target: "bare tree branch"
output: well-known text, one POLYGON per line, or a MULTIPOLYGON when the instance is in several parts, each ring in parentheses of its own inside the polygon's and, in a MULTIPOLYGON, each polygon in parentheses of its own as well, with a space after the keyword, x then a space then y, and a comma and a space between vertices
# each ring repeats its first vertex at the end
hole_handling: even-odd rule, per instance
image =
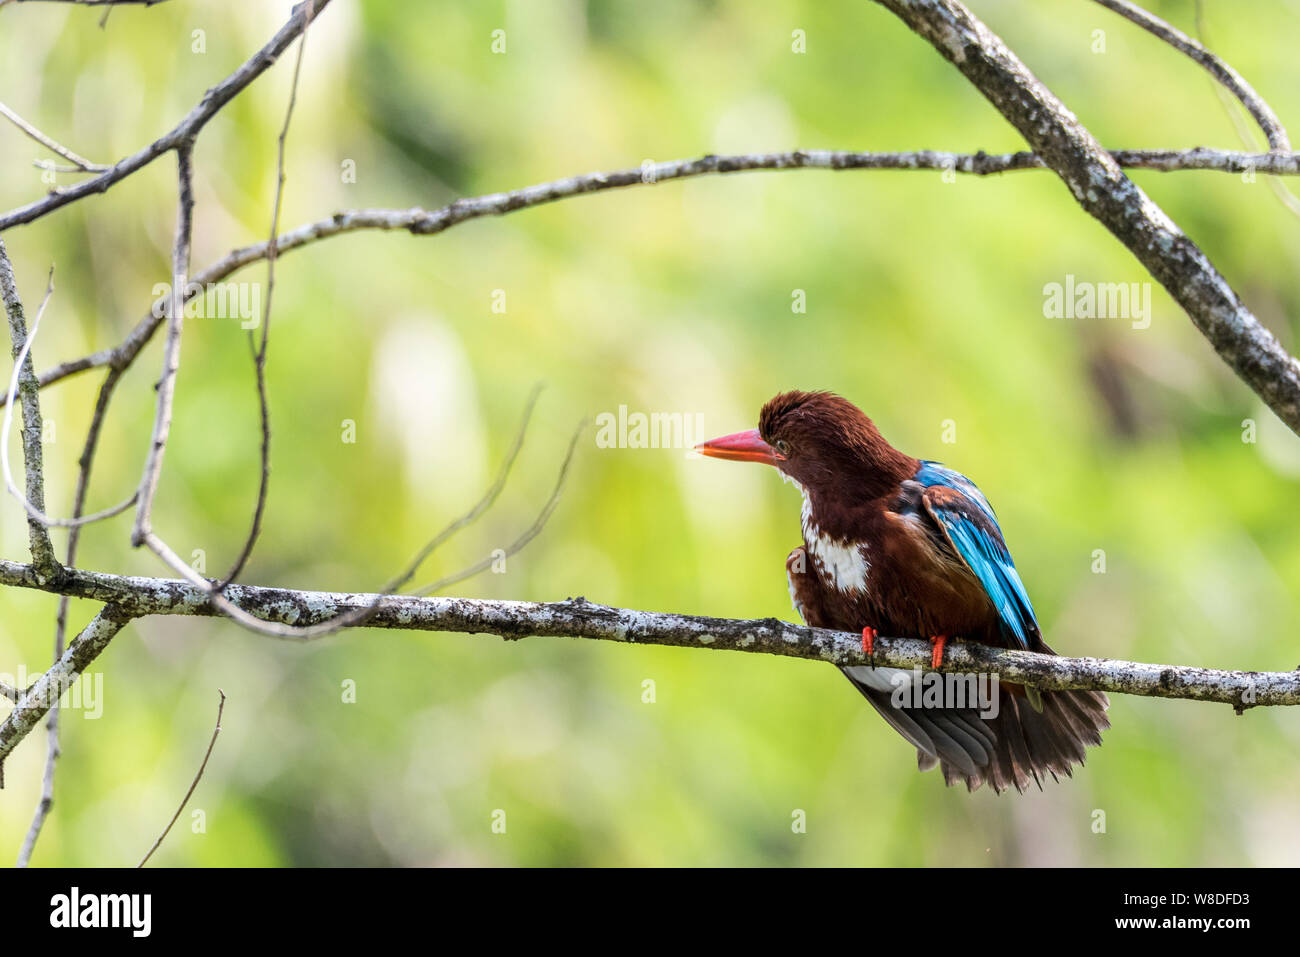
MULTIPOLYGON (((250 612, 230 595, 216 592, 215 584, 201 578, 150 531, 145 542, 169 565, 187 575, 185 582, 171 582, 196 589, 205 610, 195 614, 222 614, 252 630, 275 637, 308 640, 368 621, 383 614, 388 602, 398 597, 384 594, 370 595, 364 604, 338 608, 338 613, 321 620, 300 623, 280 620, 250 612)), ((64 690, 116 633, 116 628, 111 633, 93 632, 94 652, 85 657, 83 637, 79 637, 46 676, 35 682, 0 728, 0 770, 6 756, 52 706, 57 706, 57 693, 53 702, 46 701, 40 715, 33 712, 38 702, 30 699, 52 673, 63 682, 57 686, 64 690), (84 663, 69 677, 62 665, 75 652, 84 663)), ((531 396, 518 437, 508 454, 502 472, 482 500, 467 514, 450 525, 427 546, 397 583, 404 584, 432 550, 460 529, 477 519, 497 497, 520 447, 537 392, 531 396)), ((582 428, 581 424, 571 439, 552 494, 533 524, 506 551, 507 555, 516 553, 538 534, 557 505, 582 428)), ((24 565, 0 560, 7 578, 0 574, 0 584, 49 589, 56 583, 38 580, 34 565, 24 565)), ((465 579, 489 566, 495 556, 490 556, 487 560, 425 588, 426 592, 465 579)), ((121 618, 121 624, 138 615, 109 601, 101 615, 112 609, 111 618, 121 618)), ((49 809, 44 801, 29 835, 33 843, 49 809)), ((65 583, 84 574, 76 569, 66 569, 58 581, 65 583)), ((73 587, 57 592, 66 597, 85 597, 73 587)), ((247 588, 231 584, 229 589, 243 595, 247 588)), ((52 769, 47 772, 47 781, 52 782, 52 769)))
POLYGON ((1163 41, 1186 55, 1206 69, 1213 78, 1236 97, 1256 121, 1264 133, 1271 148, 1277 151, 1291 151, 1291 145, 1285 129, 1273 110, 1243 77, 1199 42, 1183 33, 1170 24, 1128 0, 1094 0, 1100 4, 1141 27, 1163 41))
MULTIPOLYGON (((421 208, 348 210, 280 235, 275 244, 277 255, 347 232, 367 230, 403 230, 418 235, 433 235, 470 220, 534 207, 573 196, 713 174, 768 170, 818 169, 825 170, 876 169, 945 171, 982 176, 1048 167, 1035 153, 963 154, 939 151, 917 151, 898 153, 864 153, 833 151, 796 151, 792 152, 718 156, 662 162, 636 168, 570 177, 508 192, 461 199, 433 211, 421 208)), ((1237 174, 1255 171, 1279 175, 1300 175, 1300 153, 1251 153, 1198 148, 1190 150, 1120 150, 1111 154, 1119 165, 1160 171, 1209 170, 1237 174)), ((101 350, 43 371, 38 378, 41 388, 95 367, 127 368, 162 324, 163 311, 156 302, 117 347, 101 350)), ((194 276, 186 302, 200 289, 266 257, 271 244, 263 241, 233 251, 194 276)))
MULTIPOLYGON (((576 598, 550 603, 404 595, 384 596, 366 626, 374 628, 495 635, 509 639, 543 636, 770 654, 827 662, 839 666, 864 665, 930 671, 933 650, 928 640, 877 638, 870 661, 862 652, 860 634, 810 628, 774 619, 739 620, 614 608, 576 598)), ((997 674, 1002 681, 1032 684, 1044 690, 1087 689, 1142 696, 1216 702, 1243 709, 1258 706, 1300 705, 1300 671, 1276 672, 1232 671, 1092 658, 1075 658, 993 648, 969 642, 949 642, 940 672, 997 674)), ((132 616, 159 615, 213 616, 219 614, 206 590, 185 581, 126 576, 72 569, 56 589, 74 597, 111 602, 132 616)), ((227 591, 228 600, 261 619, 302 628, 372 605, 376 595, 299 590, 232 584, 227 591)), ((0 584, 55 590, 55 586, 38 584, 29 565, 0 560, 0 584)), ((6 739, 0 729, 0 757, 6 739)))
POLYGON ((202 777, 212 753, 219 735, 222 729, 221 725, 226 697, 223 690, 218 689, 220 698, 215 726, 202 762, 186 793, 176 811, 164 830, 138 864, 137 869, 143 867, 165 839, 187 804, 202 777))
MULTIPOLYGON (((68 564, 74 565, 81 525, 118 513, 133 504, 138 497, 138 492, 121 505, 87 517, 82 517, 91 468, 109 401, 124 368, 111 369, 101 387, 80 463, 72 521, 52 520, 23 497, 25 507, 45 525, 55 524, 71 526, 68 547, 68 564)), ((55 766, 60 753, 57 699, 50 708, 48 723, 48 747, 41 799, 19 855, 18 866, 25 866, 30 859, 34 846, 52 806, 55 766)), ((12 111, 0 104, 6 116, 27 134, 74 164, 82 172, 102 172, 108 169, 85 160, 43 134, 12 111)), ((183 217, 189 215, 186 205, 190 200, 188 164, 193 136, 177 145, 181 176, 180 199, 183 217)), ((68 606, 68 599, 64 595, 60 600, 56 618, 55 641, 55 662, 63 655, 68 606)), ((265 443, 269 441, 265 384, 263 373, 265 343, 264 337, 258 378, 262 409, 265 463, 265 443)), ((6 400, 4 432, 7 436, 12 402, 12 389, 6 400)), ((310 22, 321 5, 313 1, 304 18, 304 23, 310 22)), ((44 301, 32 331, 23 348, 29 348, 45 305, 44 301)), ((14 488, 8 467, 7 448, 5 444, 4 469, 10 488, 14 488)), ((294 74, 294 89, 295 95, 301 62, 301 48, 294 74)), ((279 190, 277 190, 277 210, 271 233, 273 239, 277 231, 279 190)), ((104 25, 111 7, 106 6, 100 26, 104 25)), ((189 227, 187 223, 184 242, 188 245, 189 227)), ((178 226, 178 251, 182 233, 178 226)), ((17 389, 17 368, 13 387, 17 389)), ((293 97, 288 111, 291 115, 293 97)), ((283 151, 283 137, 282 133, 281 156, 283 151)))
POLYGON ((585 426, 585 422, 579 424, 571 438, 552 492, 533 524, 520 535, 515 541, 505 548, 460 571, 437 580, 416 590, 417 595, 428 595, 468 579, 492 567, 494 563, 516 554, 539 534, 558 504, 575 451, 577 442, 585 426))
POLYGON ((186 143, 177 152, 179 195, 177 222, 173 246, 171 286, 166 314, 168 330, 164 350, 163 369, 158 383, 155 421, 152 437, 139 488, 136 517, 131 535, 131 544, 137 547, 144 542, 151 531, 151 515, 171 424, 176 380, 179 366, 184 314, 184 294, 189 266, 193 206, 191 158, 191 147, 186 143))
POLYGON ((250 557, 260 534, 268 494, 270 473, 270 445, 271 441, 269 399, 267 392, 266 367, 272 301, 274 290, 274 270, 277 251, 276 241, 278 234, 285 178, 285 151, 287 136, 295 105, 307 34, 304 28, 299 44, 293 72, 288 103, 277 147, 277 177, 267 249, 267 277, 261 324, 260 346, 253 348, 253 332, 249 330, 249 342, 253 357, 261 432, 259 485, 250 531, 232 567, 217 590, 221 591, 241 573, 250 557))
MULTIPOLYGON (((370 605, 362 609, 338 616, 326 622, 298 629, 293 636, 300 639, 320 638, 344 629, 363 626, 385 598, 405 587, 428 557, 455 534, 473 523, 487 511, 500 495, 524 442, 531 416, 541 389, 537 385, 530 394, 515 438, 507 452, 496 478, 480 500, 467 512, 447 525, 416 554, 405 570, 383 586, 370 605)), ((572 457, 579 428, 562 465, 553 500, 561 489, 572 457)), ((458 581, 471 577, 485 568, 472 566, 468 573, 459 573, 458 581)), ((539 519, 543 525, 553 507, 553 503, 549 500, 539 519)), ((537 533, 533 533, 517 543, 521 547, 537 533)), ((449 582, 440 583, 444 588, 449 582)), ((536 521, 534 527, 541 530, 536 521)))
MULTIPOLYGON (((178 274, 175 264, 181 257, 183 243, 184 259, 188 270, 188 249, 192 201, 189 180, 190 151, 193 138, 206 120, 222 105, 214 101, 224 96, 229 99, 258 74, 273 62, 279 51, 276 47, 279 40, 284 40, 285 46, 297 29, 292 19, 290 25, 271 44, 251 60, 216 91, 210 91, 204 101, 177 130, 183 134, 177 138, 174 146, 177 150, 180 179, 180 211, 176 247, 173 258, 173 274, 178 274), (204 106, 214 102, 210 111, 204 106), (189 133, 184 132, 188 125, 189 133)), ((88 486, 91 467, 109 401, 126 365, 111 370, 102 384, 80 462, 73 521, 59 524, 72 524, 69 541, 68 556, 69 565, 74 562, 79 538, 80 522, 88 486)), ((50 711, 48 750, 42 797, 20 855, 20 863, 25 863, 48 815, 52 800, 54 767, 59 751, 56 699, 50 711)), ((56 661, 61 660, 67 613, 67 597, 60 600, 56 623, 55 651, 56 661)), ((161 465, 161 455, 164 442, 150 447, 150 459, 157 455, 157 467, 147 461, 144 482, 149 484, 151 494, 156 491, 157 471, 161 465)), ((313 2, 303 14, 301 21, 303 30, 327 0, 319 3, 313 2)), ((81 158, 65 150, 56 149, 60 154, 76 162, 81 158)), ((83 520, 90 521, 118 511, 114 509, 83 520)), ((170 408, 160 401, 160 419, 165 407, 169 422, 170 408)), ((124 176, 130 171, 128 162, 117 172, 124 176)), ((184 314, 173 308, 171 315, 180 317, 184 314)), ((109 183, 110 175, 102 180, 104 189, 109 183)), ((20 121, 20 127, 34 129, 20 121)), ((166 363, 163 378, 168 379, 166 363)), ((175 369, 173 364, 171 378, 173 382, 175 369)), ((178 301, 174 299, 171 305, 176 306, 178 301)))
MULTIPOLYGON (((42 797, 25 840, 19 866, 28 861, 53 805, 53 788, 57 762, 61 754, 59 708, 57 700, 50 709, 47 721, 47 754, 42 786, 42 797)), ((116 370, 110 370, 100 388, 79 465, 73 508, 73 522, 83 514, 92 466, 108 403, 114 386, 121 373, 116 370)), ((56 617, 53 660, 57 662, 64 653, 69 601, 68 596, 60 596, 56 617)), ((75 567, 80 540, 81 524, 73 524, 69 530, 66 557, 66 567, 75 567)))
MULTIPOLYGON (((418 552, 404 572, 384 586, 383 592, 394 592, 404 587, 427 558, 454 535, 475 522, 495 503, 503 489, 519 453, 522 449, 532 415, 541 392, 541 384, 533 387, 526 401, 520 424, 513 441, 508 449, 495 479, 478 502, 468 511, 447 525, 418 552)), ((572 442, 561 473, 561 479, 572 456, 572 442)))
POLYGON ((139 6, 151 6, 166 2, 166 0, 0 0, 0 6, 10 3, 30 3, 37 2, 58 3, 98 7, 124 6, 128 5, 139 6))
MULTIPOLYGON (((12 268, 4 244, 0 239, 0 294, 7 314, 15 366, 14 376, 20 395, 23 421, 22 440, 24 458, 26 493, 23 501, 39 512, 44 511, 43 432, 38 386, 30 353, 30 344, 23 309, 12 268)), ((34 565, 42 576, 50 579, 57 578, 61 571, 45 523, 30 513, 28 519, 30 545, 34 565)), ((7 477, 7 447, 9 411, 7 407, 3 435, 7 477)), ((50 284, 37 316, 38 322, 52 291, 52 271, 50 284)))
POLYGON ((70 162, 72 167, 62 171, 76 171, 94 173, 107 171, 108 167, 85 159, 60 144, 29 123, 3 103, 0 103, 0 114, 11 121, 18 128, 31 138, 70 162))
MULTIPOLYGON (((322 637, 364 620, 379 608, 364 608, 332 620, 301 625, 296 625, 269 620, 250 613, 216 588, 215 584, 199 575, 151 531, 144 541, 165 563, 208 597, 213 608, 249 630, 272 637, 298 640, 322 637)), ((558 503, 583 425, 579 424, 570 442, 552 493, 533 525, 507 550, 507 554, 513 554, 522 548, 537 535, 558 503)), ((468 578, 490 567, 492 561, 490 557, 453 576, 425 587, 422 591, 428 592, 468 578)), ((387 595, 372 596, 372 602, 381 609, 387 595)), ((410 568, 411 575, 418 563, 410 568)))
POLYGON ((168 151, 187 148, 201 129, 220 109, 267 69, 330 1, 312 0, 296 5, 286 25, 266 45, 223 81, 208 90, 202 100, 176 127, 136 153, 119 161, 104 172, 71 186, 53 191, 42 198, 0 216, 0 233, 13 226, 31 222, 56 209, 95 193, 103 193, 111 186, 142 168, 168 151))
MULTIPOLYGON (((1244 148, 1251 148, 1255 140, 1250 126, 1234 103, 1232 95, 1220 84, 1214 83, 1213 88, 1226 113, 1233 125, 1244 148)), ((1268 176, 1267 181, 1274 194, 1288 211, 1300 217, 1300 201, 1277 176, 1268 176)), ((1205 44, 1207 35, 1204 20, 1204 0, 1195 0, 1195 20, 1199 43, 1205 44)))
POLYGON ((1206 256, 1143 191, 1125 176, 1117 162, 1076 118, 989 29, 956 0, 878 0, 947 59, 1020 131, 1034 151, 1063 179, 1078 203, 1120 240, 1177 301, 1222 358, 1291 429, 1300 433, 1300 364, 1256 318, 1206 256))
MULTIPOLYGON (((345 629, 364 625, 387 597, 406 585, 426 559, 453 535, 478 519, 497 499, 521 448, 540 388, 535 388, 529 398, 518 433, 504 460, 497 478, 479 502, 468 512, 449 524, 422 548, 404 571, 385 585, 366 607, 354 610, 320 623, 298 627, 267 623, 247 614, 235 604, 224 600, 223 593, 229 581, 211 589, 215 605, 237 622, 258 632, 276 637, 303 640, 318 639, 345 629)), ((537 535, 553 511, 563 487, 581 429, 581 424, 574 434, 563 462, 552 495, 533 524, 508 550, 507 554, 515 554, 537 535)), ((427 593, 474 576, 492 565, 493 555, 489 558, 423 589, 419 593, 427 593)), ((209 583, 191 572, 186 578, 206 591, 209 583)))
MULTIPOLYGON (((54 781, 57 760, 62 755, 59 740, 59 705, 57 699, 50 708, 46 724, 47 730, 47 750, 45 768, 42 779, 41 796, 16 860, 16 867, 23 868, 29 866, 36 842, 40 835, 53 807, 54 781)), ((60 604, 67 600, 61 597, 60 604)))
POLYGON ((45 527, 62 527, 75 528, 111 517, 124 511, 134 503, 136 496, 132 496, 117 505, 88 516, 77 515, 70 519, 62 519, 50 517, 18 488, 13 476, 8 451, 8 439, 10 435, 14 397, 20 387, 20 380, 25 368, 27 376, 32 374, 30 350, 38 333, 42 318, 53 291, 53 269, 51 269, 50 280, 30 331, 18 355, 7 392, 2 424, 0 424, 0 468, 8 491, 21 502, 30 519, 45 527))
MULTIPOLYGON (((57 662, 22 693, 13 710, 0 726, 0 787, 3 787, 3 762, 16 745, 31 731, 62 694, 103 650, 111 640, 133 616, 117 606, 107 603, 69 646, 57 662)), ((35 588, 38 572, 31 566, 24 566, 35 588)))
MULTIPOLYGON (((53 267, 51 267, 47 288, 30 331, 26 336, 16 359, 11 383, 8 391, 3 426, 0 430, 0 456, 6 485, 11 494, 20 499, 29 515, 29 521, 36 520, 44 529, 48 524, 42 511, 28 496, 18 489, 13 478, 8 455, 9 437, 14 401, 21 373, 31 378, 33 374, 29 353, 53 291, 53 267)), ((21 868, 27 866, 37 838, 52 807, 54 768, 60 752, 58 737, 58 705, 57 700, 50 709, 47 727, 47 757, 40 800, 15 864, 21 868)), ((0 241, 0 258, 4 259, 3 269, 9 270, 9 284, 12 288, 12 275, 2 241, 0 241)), ((26 464, 29 491, 32 489, 32 468, 30 462, 26 464)), ((56 641, 56 663, 61 650, 61 634, 56 641)), ((36 489, 43 497, 43 481, 39 481, 36 489)), ((60 608, 66 607, 67 598, 60 597, 60 608)), ((45 543, 53 550, 45 531, 45 543)), ((2 766, 0 766, 0 784, 2 784, 2 766)), ((20 335, 15 332, 15 345, 20 335)), ((23 323, 20 313, 18 325, 23 323)))

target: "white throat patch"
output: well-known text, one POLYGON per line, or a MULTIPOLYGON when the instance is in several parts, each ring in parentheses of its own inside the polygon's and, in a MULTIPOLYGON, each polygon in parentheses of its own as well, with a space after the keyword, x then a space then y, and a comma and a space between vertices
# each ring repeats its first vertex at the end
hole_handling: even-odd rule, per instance
POLYGON ((865 555, 866 547, 838 540, 823 534, 813 520, 811 503, 807 491, 796 483, 803 494, 801 522, 805 540, 815 569, 819 576, 834 585, 841 593, 866 593, 870 564, 865 555))

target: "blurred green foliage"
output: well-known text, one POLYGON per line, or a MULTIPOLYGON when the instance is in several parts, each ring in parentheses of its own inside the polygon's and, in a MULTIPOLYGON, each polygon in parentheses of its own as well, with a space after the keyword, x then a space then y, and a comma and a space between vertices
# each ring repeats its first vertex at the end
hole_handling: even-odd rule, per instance
MULTIPOLYGON (((1042 287, 1065 279, 1144 283, 1150 277, 1045 171, 948 182, 938 173, 793 171, 704 178, 587 197, 462 226, 434 238, 356 232, 285 255, 278 264, 270 360, 274 468, 266 527, 244 581, 356 591, 377 587, 481 492, 509 442, 530 385, 548 383, 516 474, 497 508, 427 563, 427 581, 511 542, 547 496, 568 433, 579 418, 618 409, 699 414, 708 435, 753 426, 760 403, 783 388, 831 388, 861 404, 897 446, 966 471, 993 500, 1050 642, 1061 652, 1245 669, 1295 667, 1300 558, 1295 532, 1300 444, 1229 372, 1161 288, 1148 330, 1114 319, 1045 319, 1042 287), (806 291, 807 313, 791 312, 793 290, 806 291)), ((1294 864, 1300 862, 1300 716, 1119 696, 1105 744, 1074 779, 1022 797, 947 790, 831 667, 770 657, 576 642, 357 631, 302 648, 212 620, 150 619, 131 625, 103 655, 103 717, 67 712, 54 811, 34 863, 112 865, 135 862, 166 822, 198 765, 223 687, 226 727, 194 800, 206 831, 184 816, 154 861, 167 865, 538 864, 1294 864)), ((1019 136, 946 62, 873 3, 561 1, 433 4, 335 0, 311 31, 288 149, 287 227, 353 208, 426 206, 583 172, 701 154, 798 148, 1016 150, 1019 136), (807 53, 791 53, 793 30, 806 30, 807 53)), ((791 618, 782 560, 799 538, 797 494, 768 470, 686 460, 679 450, 599 449, 594 431, 580 446, 565 499, 538 541, 458 594, 545 600, 576 596, 643 609, 791 618)), ((100 31, 97 11, 30 3, 0 9, 0 84, 6 104, 86 157, 108 163, 161 135, 281 25, 290 5, 176 0, 151 9, 116 9, 100 31)), ((1110 147, 1240 146, 1228 113, 1201 69, 1095 4, 987 1, 974 8, 1110 147)), ((175 209, 174 160, 169 156, 114 188, 5 235, 27 302, 38 302, 52 260, 58 286, 35 350, 38 368, 117 343, 166 280, 175 209)), ((221 575, 245 536, 256 488, 257 408, 246 338, 236 318, 187 323, 176 413, 154 525, 176 550, 221 575)), ((1134 173, 1135 179, 1197 240, 1284 344, 1295 347, 1300 224, 1265 184, 1218 173, 1134 173)), ((289 55, 210 124, 197 146, 195 267, 266 235, 292 60, 289 55)), ((1300 117, 1294 53, 1300 8, 1275 2, 1205 5, 1210 42, 1287 118, 1300 117)), ((153 343, 124 380, 109 418, 89 507, 115 502, 135 485, 149 435, 161 342, 153 343)), ((50 509, 65 515, 99 372, 46 391, 50 509)), ((0 597, 0 672, 48 662, 55 598, 7 589, 0 597)), ((10 758, 0 804, 0 859, 14 859, 39 793, 45 736, 35 732, 10 758)), ((44 193, 35 144, 0 123, 0 204, 9 209, 44 193)), ((128 514, 86 531, 81 565, 160 575, 152 556, 127 547, 128 514)), ((2 509, 3 555, 26 556, 23 514, 11 498, 2 509)), ((1181 0, 1154 8, 1190 32, 1194 6, 1181 0)), ((262 288, 264 265, 233 277, 262 288)), ((94 607, 74 602, 76 628, 94 607)))

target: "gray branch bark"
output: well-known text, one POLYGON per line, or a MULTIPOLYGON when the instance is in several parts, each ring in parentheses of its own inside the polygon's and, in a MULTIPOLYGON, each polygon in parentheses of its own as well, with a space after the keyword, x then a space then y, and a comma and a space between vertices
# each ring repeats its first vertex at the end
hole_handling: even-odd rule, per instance
POLYGON ((1095 0, 1101 5, 1117 13, 1152 34, 1198 63, 1220 84, 1234 96, 1251 115, 1264 133, 1271 149, 1285 152, 1291 149, 1289 138, 1281 122, 1269 105, 1239 73, 1196 40, 1128 0, 1095 0))
POLYGON ((137 495, 137 512, 131 535, 131 544, 136 547, 145 542, 151 532, 152 512, 171 424, 176 379, 179 367, 184 314, 184 294, 189 268, 193 214, 192 172, 191 167, 192 145, 187 142, 177 149, 179 201, 172 260, 172 279, 165 316, 168 328, 164 350, 163 368, 158 382, 155 422, 149 449, 137 495))
MULTIPOLYGON (((801 626, 772 618, 741 620, 615 608, 576 598, 554 603, 328 592, 230 584, 223 597, 243 612, 265 622, 302 629, 325 624, 338 617, 366 613, 365 627, 494 635, 513 640, 529 637, 564 637, 778 655, 847 666, 863 664, 930 671, 932 650, 928 641, 878 637, 872 660, 863 655, 860 635, 801 626)), ((1224 703, 1240 710, 1257 706, 1300 705, 1300 672, 1231 671, 1094 658, 1073 658, 991 648, 976 644, 951 642, 939 671, 996 674, 1000 680, 1031 684, 1044 690, 1089 689, 1123 694, 1224 703)), ((11 717, 0 728, 0 762, 38 721, 49 705, 35 698, 54 679, 71 681, 129 619, 152 615, 220 616, 225 612, 213 604, 210 591, 185 580, 127 576, 69 568, 58 585, 42 584, 30 565, 0 560, 0 585, 33 588, 105 603, 97 619, 71 644, 57 666, 25 692, 11 717)))
POLYGON ((1177 301, 1223 359, 1293 431, 1300 433, 1300 361, 1290 355, 1258 320, 1205 255, 1144 192, 1125 176, 1117 162, 1051 91, 1039 81, 1005 44, 957 0, 878 0, 948 60, 1021 132, 1031 147, 1069 188, 1077 203, 1119 239, 1177 301))
MULTIPOLYGON (((8 319, 14 361, 23 355, 18 377, 18 394, 22 415, 22 442, 25 470, 26 501, 36 510, 44 512, 43 431, 38 385, 30 349, 25 350, 28 340, 25 316, 12 268, 4 243, 0 239, 0 293, 8 319)), ((34 567, 44 580, 56 579, 61 571, 46 525, 36 517, 28 515, 30 545, 34 567)))
POLYGON ((96 193, 102 193, 116 183, 143 168, 165 153, 190 144, 208 121, 224 106, 274 63, 277 59, 327 5, 330 0, 315 0, 295 6, 286 24, 268 43, 225 79, 207 91, 200 103, 173 129, 137 152, 120 160, 100 174, 67 187, 53 190, 42 198, 0 216, 0 231, 35 220, 58 208, 96 193))
POLYGON ((108 171, 108 166, 94 163, 82 157, 43 133, 16 113, 4 103, 0 103, 0 116, 4 116, 27 136, 68 161, 73 165, 66 170, 93 173, 108 171))
POLYGON ((104 606, 86 627, 68 646, 59 659, 28 688, 23 691, 9 716, 0 725, 0 788, 4 785, 3 762, 16 745, 37 725, 59 698, 98 656, 132 616, 110 603, 104 606))
MULTIPOLYGON (((506 192, 459 199, 441 208, 365 209, 339 211, 328 218, 300 226, 280 235, 274 244, 277 256, 334 236, 357 231, 405 231, 422 236, 435 235, 461 223, 484 217, 503 215, 576 196, 709 175, 769 170, 880 170, 935 171, 980 176, 1049 168, 1042 158, 1031 152, 965 154, 941 151, 871 152, 815 150, 706 156, 700 158, 665 161, 627 169, 578 175, 506 192)), ((1165 172, 1201 170, 1240 174, 1300 175, 1300 152, 1251 153, 1199 147, 1187 150, 1117 150, 1111 154, 1120 166, 1165 172)), ((41 388, 88 370, 107 367, 119 373, 129 366, 162 324, 167 303, 156 302, 119 345, 61 363, 39 374, 41 388)), ((272 243, 265 241, 236 249, 193 276, 185 301, 192 299, 196 289, 223 280, 244 267, 267 258, 272 243)))

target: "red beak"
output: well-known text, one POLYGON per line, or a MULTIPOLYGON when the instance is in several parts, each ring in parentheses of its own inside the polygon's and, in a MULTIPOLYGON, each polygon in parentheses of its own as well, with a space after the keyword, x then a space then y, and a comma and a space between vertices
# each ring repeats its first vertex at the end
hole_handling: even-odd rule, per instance
POLYGON ((757 462, 773 465, 785 460, 785 456, 769 445, 761 438, 757 429, 754 429, 720 437, 696 445, 694 450, 703 455, 727 460, 757 462))

